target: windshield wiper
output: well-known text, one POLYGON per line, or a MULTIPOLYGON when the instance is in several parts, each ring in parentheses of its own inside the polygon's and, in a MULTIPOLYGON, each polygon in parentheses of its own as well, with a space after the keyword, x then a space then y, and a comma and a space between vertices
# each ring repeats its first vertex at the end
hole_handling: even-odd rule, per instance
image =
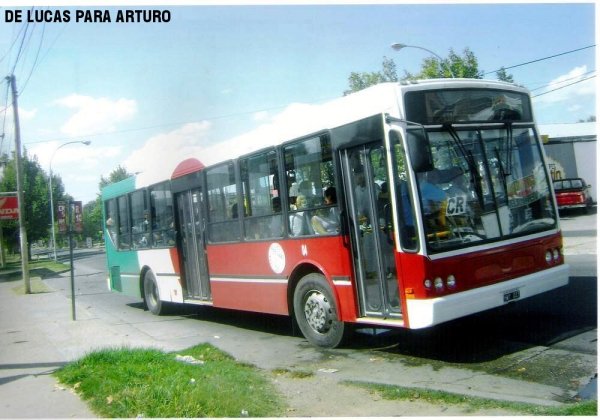
POLYGON ((503 171, 507 176, 511 175, 512 163, 512 154, 511 150, 513 142, 513 133, 512 122, 508 121, 505 122, 507 133, 506 142, 507 140, 506 149, 506 166, 508 170, 503 171))
POLYGON ((471 173, 471 177, 473 181, 475 191, 481 208, 484 208, 484 200, 481 182, 481 178, 471 151, 466 149, 456 130, 451 123, 444 123, 442 126, 450 135, 468 166, 471 173))
POLYGON ((506 172, 503 164, 502 161, 498 147, 495 147, 494 151, 498 164, 503 187, 507 198, 508 198, 508 194, 507 177, 511 174, 506 172))

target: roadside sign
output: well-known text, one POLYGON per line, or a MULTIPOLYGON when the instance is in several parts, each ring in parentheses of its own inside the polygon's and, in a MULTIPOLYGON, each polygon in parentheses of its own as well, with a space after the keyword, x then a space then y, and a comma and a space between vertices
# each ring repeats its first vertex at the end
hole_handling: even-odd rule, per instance
POLYGON ((74 231, 80 233, 83 231, 83 219, 82 202, 80 201, 74 201, 73 203, 74 225, 74 231))
POLYGON ((57 223, 58 221, 59 232, 63 233, 67 232, 67 208, 65 202, 61 201, 59 201, 57 205, 57 223))
POLYGON ((18 205, 18 200, 16 196, 7 196, 3 197, 0 197, 0 220, 16 220, 19 218, 18 205))

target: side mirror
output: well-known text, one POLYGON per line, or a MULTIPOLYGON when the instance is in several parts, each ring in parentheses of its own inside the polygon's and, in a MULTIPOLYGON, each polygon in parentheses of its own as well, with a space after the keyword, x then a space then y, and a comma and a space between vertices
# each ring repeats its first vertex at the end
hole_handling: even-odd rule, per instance
POLYGON ((407 136, 408 150, 412 167, 414 171, 418 173, 431 171, 434 167, 432 154, 428 136, 424 129, 421 127, 407 130, 407 136))

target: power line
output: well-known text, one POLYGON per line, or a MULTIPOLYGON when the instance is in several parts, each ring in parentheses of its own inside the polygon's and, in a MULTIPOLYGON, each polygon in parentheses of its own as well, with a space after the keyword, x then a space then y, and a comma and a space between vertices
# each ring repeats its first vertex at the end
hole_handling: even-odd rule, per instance
MULTIPOLYGON (((594 69, 580 75, 574 76, 563 80, 557 83, 562 83, 566 82, 570 80, 578 79, 582 77, 590 74, 595 72, 596 70, 594 69)), ((552 84, 548 83, 538 87, 529 89, 530 92, 546 88, 552 84)))
POLYGON ((3 118, 2 131, 0 134, 1 137, 0 142, 0 157, 2 154, 2 152, 6 135, 6 121, 9 105, 8 107, 9 93, 9 85, 5 78, 6 86, 6 92, 5 107, 2 111, 4 114, 3 118))
POLYGON ((550 56, 545 57, 538 59, 515 65, 507 67, 503 67, 499 69, 492 71, 484 73, 483 74, 484 76, 488 74, 495 73, 502 70, 502 69, 506 70, 530 64, 537 62, 542 61, 553 58, 568 54, 586 49, 592 48, 596 46, 596 44, 595 44, 588 46, 568 51, 550 56))
POLYGON ((44 21, 44 24, 42 28, 42 34, 41 32, 40 40, 35 58, 33 63, 29 74, 25 81, 21 87, 21 94, 22 94, 26 87, 37 66, 44 38, 46 24, 44 21))
POLYGON ((25 28, 27 26, 23 25, 20 29, 18 34, 15 37, 11 45, 5 54, 1 59, 0 57, 0 63, 6 59, 9 55, 13 49, 16 43, 19 38, 21 33, 25 28))
POLYGON ((532 98, 538 97, 564 88, 568 87, 587 80, 597 77, 594 75, 574 82, 568 84, 551 90, 532 96, 532 98))
POLYGON ((27 33, 29 26, 29 22, 27 22, 21 41, 17 55, 12 69, 11 74, 14 74, 14 72, 21 56, 21 54, 23 51, 24 44, 27 33))

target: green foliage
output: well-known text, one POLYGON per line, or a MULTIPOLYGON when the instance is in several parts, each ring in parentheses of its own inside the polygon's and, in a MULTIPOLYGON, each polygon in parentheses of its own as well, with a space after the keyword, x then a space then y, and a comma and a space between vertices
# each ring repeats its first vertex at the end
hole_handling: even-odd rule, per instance
POLYGON ((500 81, 508 82, 510 83, 514 83, 514 79, 513 76, 507 73, 505 68, 503 66, 501 69, 496 72, 497 79, 500 81))
POLYGON ((596 122, 596 117, 597 116, 594 115, 590 116, 586 119, 581 119, 577 121, 578 123, 589 122, 596 122))
MULTIPOLYGON (((26 149, 21 159, 22 169, 22 185, 24 200, 24 212, 25 226, 29 243, 47 238, 50 221, 50 210, 48 177, 39 164, 36 155, 32 158, 28 156, 26 149)), ((16 170, 16 159, 6 159, 7 165, 4 170, 4 175, 0 183, 0 191, 17 191, 16 170)), ((11 221, 4 224, 5 231, 4 235, 11 246, 16 246, 18 240, 17 236, 18 226, 18 221, 11 221)), ((63 186, 60 178, 53 177, 53 198, 60 200, 63 195, 63 186)))
MULTIPOLYGON (((460 55, 450 48, 447 58, 441 58, 429 56, 423 59, 420 71, 414 74, 408 72, 404 69, 404 76, 400 79, 405 80, 427 79, 436 78, 472 78, 479 79, 483 78, 483 73, 479 68, 479 63, 473 52, 467 46, 460 55)), ((372 72, 352 72, 348 79, 349 85, 349 89, 344 92, 344 95, 359 91, 373 85, 384 82, 394 82, 400 80, 394 60, 384 57, 381 70, 372 72)), ((510 82, 514 83, 513 76, 507 73, 505 69, 502 68, 496 72, 498 80, 510 82)))
POLYGON ((352 72, 349 77, 349 90, 345 91, 344 95, 359 91, 376 84, 386 82, 394 82, 398 81, 396 65, 394 61, 384 56, 382 64, 382 70, 375 72, 352 72))
POLYGON ((474 54, 469 48, 464 48, 462 55, 458 55, 453 49, 450 49, 448 57, 441 60, 435 57, 428 57, 423 60, 422 66, 420 72, 414 75, 405 71, 405 75, 404 79, 413 80, 420 79, 443 78, 471 78, 482 79, 482 73, 478 67, 478 62, 474 54))
POLYGON ((69 364, 55 373, 61 382, 69 385, 89 403, 95 413, 103 417, 239 417, 245 415, 251 417, 275 417, 282 414, 282 404, 270 382, 253 367, 238 363, 228 355, 206 343, 180 352, 203 362, 202 364, 188 364, 175 360, 176 354, 150 349, 110 349, 93 352, 76 362, 69 364))
POLYGON ((107 178, 102 175, 99 185, 100 190, 110 184, 115 183, 133 176, 133 174, 128 172, 125 167, 120 165, 111 172, 107 178))
POLYGON ((83 216, 84 224, 82 236, 91 238, 95 241, 102 241, 102 203, 99 195, 96 200, 88 202, 83 208, 83 216))

